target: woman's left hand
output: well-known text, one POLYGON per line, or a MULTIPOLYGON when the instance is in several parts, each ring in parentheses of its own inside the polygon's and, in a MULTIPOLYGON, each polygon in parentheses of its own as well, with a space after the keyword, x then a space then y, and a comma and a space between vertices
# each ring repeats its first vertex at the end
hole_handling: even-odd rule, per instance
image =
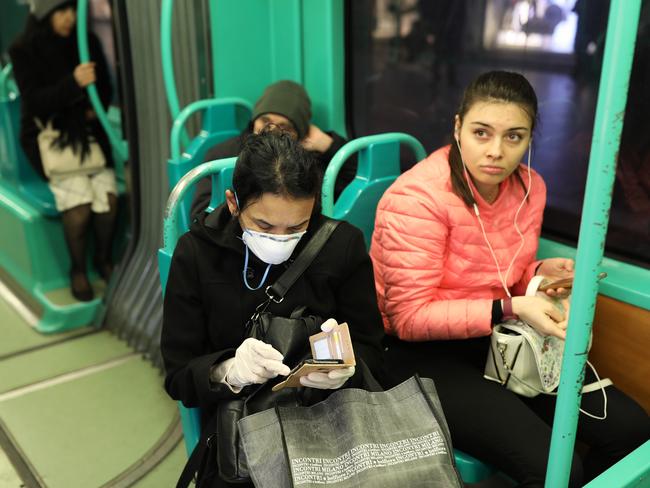
MULTIPOLYGON (((352 366, 347 368, 335 369, 328 372, 314 372, 300 378, 300 381, 303 386, 321 389, 339 389, 355 372, 355 367, 352 366)), ((336 320, 331 318, 321 324, 321 331, 328 333, 338 324, 336 320)))
MULTIPOLYGON (((566 278, 574 277, 574 262, 572 259, 564 258, 549 258, 544 260, 543 260, 537 271, 537 274, 541 275, 550 281, 554 281, 566 278)), ((548 296, 555 297, 567 297, 570 293, 570 289, 559 288, 545 290, 548 296)))
POLYGON ((350 366, 350 367, 332 370, 326 373, 324 372, 314 372, 300 378, 300 382, 303 386, 321 389, 339 389, 349 378, 353 376, 355 372, 355 366, 350 366))

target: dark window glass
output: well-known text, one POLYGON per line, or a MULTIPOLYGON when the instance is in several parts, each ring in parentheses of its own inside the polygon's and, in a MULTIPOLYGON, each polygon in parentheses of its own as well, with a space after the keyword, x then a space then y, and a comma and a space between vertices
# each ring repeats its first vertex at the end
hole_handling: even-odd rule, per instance
MULTIPOLYGON (((416 136, 430 152, 450 142, 453 118, 465 86, 481 72, 494 69, 514 70, 525 75, 535 87, 539 100, 539 124, 533 147, 533 167, 542 174, 547 184, 548 196, 544 222, 544 235, 576 245, 593 128, 609 5, 609 0, 557 0, 551 1, 479 0, 355 0, 347 2, 348 43, 348 93, 351 133, 356 136, 392 131, 404 131, 416 136)), ((647 266, 650 260, 650 141, 647 115, 650 111, 648 89, 650 82, 648 24, 649 0, 644 0, 640 27, 609 227, 607 254, 647 266)), ((414 163, 407 157, 402 161, 404 170, 414 163)))

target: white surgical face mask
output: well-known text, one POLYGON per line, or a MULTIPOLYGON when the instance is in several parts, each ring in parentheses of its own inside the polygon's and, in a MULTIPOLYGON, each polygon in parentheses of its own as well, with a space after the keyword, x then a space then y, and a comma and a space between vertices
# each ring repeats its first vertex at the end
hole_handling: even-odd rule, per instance
POLYGON ((242 239, 244 243, 259 259, 268 264, 279 264, 288 260, 295 248, 306 231, 291 234, 283 235, 265 233, 244 229, 242 239))
POLYGON ((244 283, 247 288, 254 291, 262 287, 267 277, 271 265, 279 264, 288 260, 303 235, 306 231, 293 234, 284 235, 270 234, 244 229, 242 235, 242 239, 246 247, 244 268, 242 272, 244 283), (252 287, 248 282, 246 272, 248 267, 249 249, 260 259, 264 262, 268 264, 261 281, 256 287, 252 287))

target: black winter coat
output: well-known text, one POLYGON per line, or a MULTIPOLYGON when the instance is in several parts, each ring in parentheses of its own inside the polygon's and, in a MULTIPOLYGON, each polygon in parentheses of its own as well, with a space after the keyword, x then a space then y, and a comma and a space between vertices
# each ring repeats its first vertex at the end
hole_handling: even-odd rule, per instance
MULTIPOLYGON (((240 224, 231 215, 226 206, 222 205, 211 213, 202 215, 179 240, 174 253, 165 294, 161 349, 166 371, 165 387, 171 397, 182 401, 187 407, 201 407, 208 415, 220 401, 238 397, 227 386, 210 384, 209 375, 212 366, 234 356, 235 350, 245 339, 244 326, 259 304, 266 300, 264 288, 254 291, 248 290, 243 283, 244 251, 240 224)), ((297 306, 307 306, 308 313, 349 323, 356 359, 362 359, 377 376, 381 376, 383 325, 377 304, 372 265, 361 231, 346 222, 341 222, 315 260, 291 288, 281 303, 272 303, 266 311, 288 317, 297 306)), ((271 267, 266 284, 273 284, 322 224, 325 217, 314 217, 289 262, 271 267)), ((255 284, 259 282, 267 265, 249 252, 248 281, 255 284)))
MULTIPOLYGON (((45 179, 37 142, 37 137, 39 130, 34 121, 36 116, 44 123, 51 119, 55 128, 69 135, 71 140, 80 142, 90 134, 97 140, 105 155, 108 167, 112 165, 111 147, 107 137, 98 120, 86 121, 86 110, 92 109, 85 89, 80 88, 74 79, 73 72, 79 61, 76 33, 71 34, 68 38, 63 38, 47 30, 28 39, 24 35, 13 44, 9 51, 13 66, 14 75, 21 94, 21 122, 20 139, 21 145, 29 161, 40 176, 45 179)), ((100 99, 106 108, 110 102, 112 93, 106 61, 98 38, 89 32, 89 45, 90 59, 96 63, 96 86, 100 99)))
MULTIPOLYGON (((244 139, 251 133, 252 123, 246 130, 239 135, 223 141, 207 151, 204 161, 211 161, 226 158, 235 157, 239 155, 244 139)), ((192 219, 198 217, 201 212, 206 209, 209 204, 211 193, 211 177, 202 178, 197 184, 194 197, 191 206, 191 215, 192 219)), ((345 162, 340 171, 335 182, 334 197, 336 199, 347 185, 353 180, 356 174, 357 166, 357 159, 355 155, 345 162)), ((334 139, 329 149, 325 153, 312 152, 319 161, 321 169, 324 173, 329 163, 338 150, 349 141, 334 132, 327 132, 328 135, 334 139)))

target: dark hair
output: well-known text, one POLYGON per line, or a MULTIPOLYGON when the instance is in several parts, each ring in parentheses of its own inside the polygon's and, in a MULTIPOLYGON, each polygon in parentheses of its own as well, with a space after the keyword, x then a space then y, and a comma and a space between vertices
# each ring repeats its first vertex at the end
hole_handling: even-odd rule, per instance
POLYGON ((26 43, 32 43, 35 39, 43 37, 47 35, 52 35, 53 31, 49 19, 49 15, 45 18, 39 21, 33 14, 29 14, 26 21, 22 36, 22 41, 26 43))
MULTIPOLYGON (((533 129, 535 128, 538 110, 537 98, 534 90, 526 78, 518 73, 502 71, 491 71, 480 75, 466 88, 460 105, 457 112, 461 125, 466 114, 477 102, 487 102, 491 101, 512 103, 516 104, 529 115, 533 129)), ((460 152, 456 143, 456 136, 452 133, 453 137, 448 159, 451 171, 451 180, 453 191, 462 198, 466 205, 471 207, 475 201, 468 187, 464 174, 464 170, 460 152)), ((525 191, 526 187, 518 169, 513 173, 525 191)))
POLYGON ((287 133, 275 130, 267 131, 256 134, 251 134, 244 141, 242 149, 237 159, 233 175, 233 188, 236 192, 240 209, 244 209, 251 200, 256 200, 265 193, 269 193, 297 198, 304 198, 315 197, 314 213, 320 212, 320 196, 322 173, 317 160, 287 133))

